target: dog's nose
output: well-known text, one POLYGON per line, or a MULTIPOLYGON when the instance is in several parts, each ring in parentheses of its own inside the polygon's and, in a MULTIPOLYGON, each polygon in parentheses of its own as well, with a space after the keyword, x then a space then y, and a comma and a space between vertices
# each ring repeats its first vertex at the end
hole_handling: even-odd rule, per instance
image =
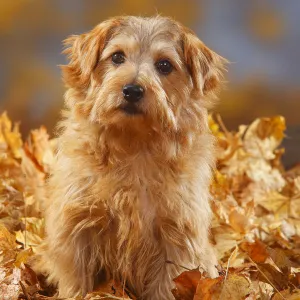
POLYGON ((128 84, 123 87, 123 95, 125 99, 126 100, 131 103, 137 102, 141 99, 142 99, 144 93, 144 89, 139 85, 128 84))

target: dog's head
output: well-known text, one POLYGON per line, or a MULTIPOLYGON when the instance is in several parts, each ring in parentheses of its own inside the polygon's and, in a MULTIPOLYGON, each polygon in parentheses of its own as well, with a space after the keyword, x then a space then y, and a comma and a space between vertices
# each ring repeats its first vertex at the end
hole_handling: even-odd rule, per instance
POLYGON ((214 98, 222 80, 225 60, 203 44, 191 30, 168 18, 162 17, 145 18, 137 17, 118 17, 103 22, 88 33, 68 38, 65 43, 67 47, 65 51, 69 56, 71 62, 63 68, 64 79, 69 89, 69 104, 76 113, 92 122, 122 128, 127 127, 139 129, 176 131, 183 127, 194 128, 201 124, 200 118, 202 113, 209 105, 214 98))

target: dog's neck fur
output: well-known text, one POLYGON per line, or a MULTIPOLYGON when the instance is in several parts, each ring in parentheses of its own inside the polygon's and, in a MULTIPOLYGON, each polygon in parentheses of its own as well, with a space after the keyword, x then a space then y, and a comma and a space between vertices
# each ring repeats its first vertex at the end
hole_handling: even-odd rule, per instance
POLYGON ((117 126, 98 123, 93 123, 81 115, 72 107, 64 111, 65 121, 60 122, 60 127, 63 132, 63 138, 65 146, 69 148, 66 139, 74 140, 74 136, 79 144, 73 145, 75 151, 80 149, 96 158, 101 164, 103 168, 110 163, 111 167, 115 162, 126 161, 127 159, 131 160, 143 154, 150 155, 157 160, 169 161, 174 163, 177 160, 182 160, 186 154, 193 150, 197 143, 197 139, 201 134, 205 134, 208 130, 204 128, 193 131, 189 128, 186 132, 181 125, 181 130, 175 131, 170 130, 162 131, 149 127, 148 131, 135 130, 131 127, 127 128, 121 128, 117 126), (70 120, 72 125, 70 128, 70 120))

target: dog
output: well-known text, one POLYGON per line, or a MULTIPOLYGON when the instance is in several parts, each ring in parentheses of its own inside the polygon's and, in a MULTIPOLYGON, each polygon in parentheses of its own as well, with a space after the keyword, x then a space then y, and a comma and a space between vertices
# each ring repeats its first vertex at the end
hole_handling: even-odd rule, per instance
POLYGON ((208 128, 208 111, 217 98, 217 92, 222 84, 226 60, 205 46, 190 29, 169 18, 159 16, 146 18, 129 16, 120 16, 103 22, 88 33, 69 37, 65 42, 69 63, 61 68, 67 89, 65 96, 65 108, 58 130, 56 158, 47 183, 46 232, 43 267, 49 275, 49 281, 57 284, 59 297, 72 297, 86 294, 94 290, 101 281, 111 278, 124 283, 139 299, 154 300, 172 299, 172 280, 183 271, 182 266, 192 269, 200 267, 212 277, 218 276, 216 255, 209 239, 209 227, 211 216, 209 185, 215 162, 214 138, 208 128))

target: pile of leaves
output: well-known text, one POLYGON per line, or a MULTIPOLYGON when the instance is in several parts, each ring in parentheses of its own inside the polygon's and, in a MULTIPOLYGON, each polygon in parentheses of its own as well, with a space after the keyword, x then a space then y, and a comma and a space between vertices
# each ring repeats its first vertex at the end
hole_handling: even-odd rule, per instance
MULTIPOLYGON (((293 300, 300 299, 300 166, 286 171, 280 162, 285 149, 279 148, 284 137, 285 121, 281 116, 258 119, 248 126, 242 125, 237 132, 229 132, 223 124, 221 118, 210 118, 210 127, 218 141, 218 163, 210 189, 214 199, 212 206, 214 214, 212 225, 212 242, 217 250, 219 262, 219 278, 209 279, 203 270, 184 270, 180 276, 174 279, 175 287, 172 292, 176 300, 251 299, 286 299, 293 300)), ((5 113, 0 116, 0 299, 56 299, 54 290, 45 285, 43 278, 37 276, 30 266, 30 261, 44 237, 44 223, 39 195, 37 187, 42 188, 52 163, 55 144, 55 140, 50 140, 45 127, 32 131, 26 141, 22 141, 18 124, 13 125, 5 113)), ((132 299, 123 290, 121 285, 115 282, 108 282, 98 288, 97 292, 87 295, 84 299, 132 299)))

